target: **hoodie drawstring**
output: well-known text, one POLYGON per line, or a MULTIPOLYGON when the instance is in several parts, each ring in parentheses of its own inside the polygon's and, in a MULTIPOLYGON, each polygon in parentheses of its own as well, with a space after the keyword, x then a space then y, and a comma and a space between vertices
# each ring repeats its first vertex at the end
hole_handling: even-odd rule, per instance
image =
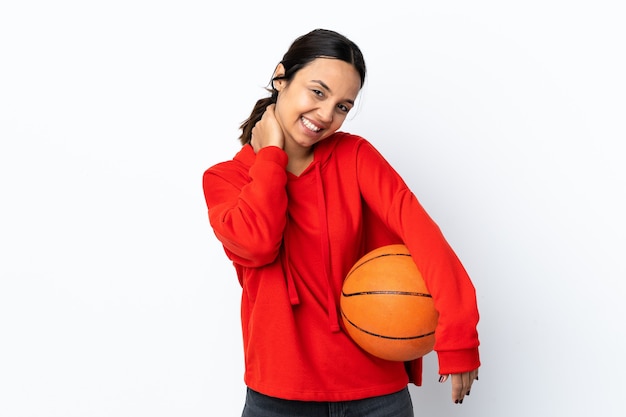
POLYGON ((321 239, 320 238, 323 264, 325 269, 325 274, 328 286, 327 299, 328 317, 331 332, 338 332, 340 329, 338 320, 337 307, 333 291, 333 284, 331 279, 330 264, 330 241, 328 229, 327 214, 324 189, 323 186, 321 172, 321 164, 317 163, 315 166, 317 188, 318 196, 317 200, 320 219, 321 239))
MULTIPOLYGON (((284 246, 283 269, 285 273, 286 280, 289 299, 292 306, 298 305, 300 302, 292 272, 289 262, 289 252, 290 244, 288 236, 290 235, 285 229, 284 238, 284 246)), ((286 228, 290 227, 289 226, 289 217, 288 219, 286 228)))

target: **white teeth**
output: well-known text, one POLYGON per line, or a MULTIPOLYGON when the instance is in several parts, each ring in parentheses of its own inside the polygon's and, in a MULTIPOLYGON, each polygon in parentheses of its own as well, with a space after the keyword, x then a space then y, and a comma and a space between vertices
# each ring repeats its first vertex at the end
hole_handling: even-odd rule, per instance
POLYGON ((301 119, 304 125, 310 130, 314 132, 319 132, 321 129, 316 126, 308 120, 303 117, 301 119))

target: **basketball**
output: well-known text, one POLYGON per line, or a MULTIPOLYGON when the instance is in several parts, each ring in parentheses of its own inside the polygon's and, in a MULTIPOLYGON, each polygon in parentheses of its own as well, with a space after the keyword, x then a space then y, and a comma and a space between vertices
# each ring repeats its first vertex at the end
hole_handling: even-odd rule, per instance
POLYGON ((348 334, 357 345, 374 356, 391 361, 409 361, 423 356, 432 351, 435 343, 435 330, 438 318, 431 295, 406 246, 401 243, 378 248, 368 253, 355 263, 344 279, 340 301, 340 308, 343 324, 348 334))

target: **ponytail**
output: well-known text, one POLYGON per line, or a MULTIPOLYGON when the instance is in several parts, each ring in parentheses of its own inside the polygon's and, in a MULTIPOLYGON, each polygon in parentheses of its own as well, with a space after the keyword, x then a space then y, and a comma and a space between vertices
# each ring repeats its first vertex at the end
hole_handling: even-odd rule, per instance
POLYGON ((278 91, 272 88, 271 90, 267 89, 272 93, 270 97, 263 98, 257 101, 250 115, 240 126, 242 132, 239 138, 242 146, 247 144, 251 141, 252 130, 256 124, 262 117, 267 107, 271 104, 276 103, 278 91))

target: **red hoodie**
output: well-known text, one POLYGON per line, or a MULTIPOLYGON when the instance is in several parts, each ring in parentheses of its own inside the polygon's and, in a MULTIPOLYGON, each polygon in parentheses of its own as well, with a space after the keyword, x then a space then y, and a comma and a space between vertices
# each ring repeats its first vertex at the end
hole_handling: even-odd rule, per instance
POLYGON ((233 160, 216 164, 204 173, 203 186, 211 226, 233 264, 242 288, 241 313, 245 363, 245 384, 258 392, 285 399, 313 401, 345 401, 392 393, 404 388, 409 381, 421 384, 421 360, 406 364, 376 358, 360 349, 341 328, 338 313, 339 298, 343 280, 350 268, 366 252, 384 244, 403 242, 407 246, 426 282, 439 314, 435 345, 441 374, 466 372, 479 367, 477 324, 479 319, 474 288, 464 268, 436 225, 398 174, 369 142, 358 136, 338 132, 315 145, 313 163, 298 177, 286 171, 288 155, 279 147, 265 147, 255 154, 251 146, 245 144, 233 160))

